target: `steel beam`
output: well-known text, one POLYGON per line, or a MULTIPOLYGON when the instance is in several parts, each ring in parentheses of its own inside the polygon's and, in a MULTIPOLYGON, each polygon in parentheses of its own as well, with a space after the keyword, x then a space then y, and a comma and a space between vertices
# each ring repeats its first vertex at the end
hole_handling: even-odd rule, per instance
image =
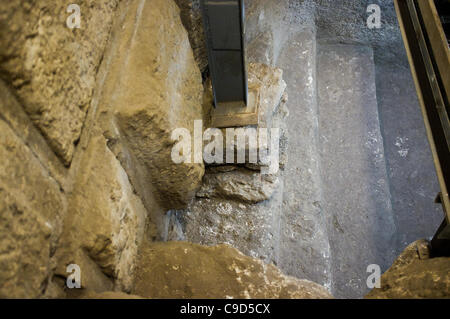
POLYGON ((438 250, 444 252, 443 246, 448 249, 450 242, 450 203, 448 190, 450 186, 450 147, 449 94, 450 54, 446 37, 434 4, 434 0, 394 0, 396 10, 413 77, 418 95, 428 137, 441 190, 439 199, 444 211, 444 221, 437 231, 432 243, 439 243, 438 250))
POLYGON ((234 105, 232 106, 246 107, 248 100, 248 92, 244 40, 244 5, 243 0, 201 0, 200 2, 203 16, 203 20, 207 45, 209 67, 212 84, 214 99, 214 106, 218 107, 234 105))

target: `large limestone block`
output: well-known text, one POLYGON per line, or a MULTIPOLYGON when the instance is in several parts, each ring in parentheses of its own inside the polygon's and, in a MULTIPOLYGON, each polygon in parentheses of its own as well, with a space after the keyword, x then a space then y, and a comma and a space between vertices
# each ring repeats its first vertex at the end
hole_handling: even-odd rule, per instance
POLYGON ((275 266, 266 264, 259 260, 244 255, 237 250, 225 245, 210 247, 182 242, 170 242, 166 243, 148 244, 141 250, 137 276, 133 293, 144 297, 159 298, 264 298, 274 299, 279 298, 333 298, 324 287, 312 282, 283 275, 275 266))
POLYGON ((66 208, 66 203, 58 184, 49 174, 40 161, 28 147, 3 120, 0 120, 0 250, 0 298, 36 298, 45 294, 54 266, 53 257, 62 227, 62 221, 66 208))
POLYGON ((59 255, 59 275, 67 276, 65 269, 68 264, 74 263, 79 265, 82 273, 81 286, 98 291, 110 290, 113 286, 110 279, 114 279, 115 289, 129 291, 134 270, 134 264, 139 246, 142 241, 144 234, 145 221, 147 213, 141 201, 134 193, 127 176, 119 162, 107 147, 105 139, 100 135, 92 139, 82 161, 75 183, 74 190, 70 198, 70 207, 63 238, 63 245, 59 255))
POLYGON ((77 29, 70 29, 65 25, 70 13, 65 12, 70 2, 46 0, 34 1, 9 0, 0 2, 0 69, 3 79, 10 83, 30 117, 48 140, 52 148, 56 152, 66 165, 70 164, 76 143, 79 138, 94 89, 96 74, 108 39, 115 10, 118 0, 82 0, 76 1, 81 11, 81 27, 77 29))
POLYGON ((173 0, 156 0, 154 1, 132 1, 128 7, 126 15, 117 32, 116 52, 110 66, 111 71, 105 83, 105 92, 100 106, 106 111, 114 110, 116 128, 108 128, 107 136, 111 140, 120 140, 120 144, 125 145, 126 151, 118 150, 116 154, 129 152, 130 157, 123 157, 123 162, 133 160, 143 170, 142 174, 128 172, 130 176, 135 176, 135 185, 143 185, 142 189, 154 189, 161 205, 167 208, 182 208, 193 197, 204 173, 204 164, 175 164, 171 158, 171 151, 176 142, 170 138, 174 128, 187 128, 193 134, 194 120, 202 120, 203 87, 200 72, 193 56, 186 31, 181 23, 179 9, 173 0))
POLYGON ((381 288, 374 288, 370 293, 366 295, 366 298, 380 299, 391 298, 399 299, 412 298, 450 298, 450 257, 429 258, 431 254, 429 242, 425 240, 418 240, 407 247, 388 270, 382 275, 380 280, 381 288))

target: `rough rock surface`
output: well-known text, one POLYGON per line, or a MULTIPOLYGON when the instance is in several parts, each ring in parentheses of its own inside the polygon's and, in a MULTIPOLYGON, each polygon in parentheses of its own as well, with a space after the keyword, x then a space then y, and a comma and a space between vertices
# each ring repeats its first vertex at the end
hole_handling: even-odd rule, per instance
POLYGON ((54 267, 51 257, 54 253, 61 228, 62 216, 65 210, 65 201, 60 192, 59 186, 46 170, 42 168, 39 161, 30 150, 4 122, 0 120, 0 154, 1 160, 0 189, 0 212, 0 297, 13 297, 17 298, 32 297, 38 297, 45 289, 51 273, 54 267))
POLYGON ((248 63, 248 83, 249 87, 256 86, 258 87, 259 101, 260 101, 259 108, 259 121, 258 126, 262 128, 273 128, 273 116, 277 114, 278 109, 287 85, 283 79, 283 70, 260 63, 248 63))
POLYGON ((269 262, 276 263, 278 259, 280 226, 279 219, 282 189, 278 189, 273 195, 271 199, 257 204, 251 204, 230 200, 201 198, 194 201, 186 211, 178 212, 169 225, 172 231, 166 236, 166 240, 186 240, 205 245, 215 245, 224 243, 233 246, 247 255, 269 262))
POLYGON ((354 0, 350 1, 342 0, 313 0, 315 8, 316 21, 318 33, 318 38, 322 41, 328 41, 344 43, 362 44, 372 46, 378 57, 383 60, 392 60, 401 65, 406 66, 408 65, 395 10, 393 1, 387 0, 368 1, 364 0, 354 0), (367 25, 367 20, 370 14, 367 11, 369 4, 376 4, 380 6, 381 20, 381 28, 376 28, 370 29, 367 25))
POLYGON ((19 104, 1 81, 0 84, 0 223, 0 298, 19 298, 38 297, 45 293, 55 266, 55 260, 54 255, 62 229, 62 225, 68 204, 61 191, 61 186, 58 181, 47 169, 47 165, 51 165, 52 161, 47 158, 42 154, 53 155, 52 151, 45 148, 45 142, 21 108, 19 104), (44 146, 40 152, 34 152, 39 146, 44 146))
POLYGON ((144 297, 157 298, 217 298, 221 299, 230 298, 266 298, 270 299, 281 298, 303 299, 312 298, 333 298, 325 288, 312 282, 283 275, 275 266, 265 264, 261 261, 244 255, 235 249, 224 245, 213 247, 208 247, 182 242, 171 242, 150 244, 143 247, 140 253, 140 259, 133 293, 144 297))
POLYGON ((185 240, 206 245, 213 245, 226 243, 251 256, 263 259, 264 261, 276 263, 280 243, 278 239, 280 235, 280 218, 283 192, 282 187, 282 169, 286 163, 286 145, 287 135, 285 123, 289 112, 286 107, 287 97, 284 93, 286 85, 282 77, 282 70, 258 63, 249 63, 249 83, 257 84, 259 88, 260 99, 259 126, 263 128, 280 128, 280 170, 275 174, 264 174, 259 164, 209 166, 202 182, 202 186, 197 193, 197 198, 183 211, 169 212, 166 217, 167 230, 164 236, 164 240, 185 240))
POLYGON ((364 298, 375 298, 379 299, 390 298, 400 299, 411 298, 450 298, 450 258, 446 257, 430 258, 430 250, 429 242, 425 240, 419 240, 409 245, 397 259, 391 267, 380 278, 381 288, 375 288, 364 298))
POLYGON ((109 122, 111 112, 115 120, 105 126, 105 133, 114 152, 120 159, 142 197, 146 189, 154 189, 159 202, 165 209, 179 209, 185 207, 199 186, 204 172, 204 164, 175 164, 171 158, 171 151, 176 142, 171 137, 174 128, 186 128, 192 133, 195 120, 202 120, 203 86, 200 72, 195 62, 186 31, 181 23, 179 9, 172 0, 157 0, 155 1, 134 1, 124 9, 121 25, 113 36, 117 41, 112 49, 110 64, 100 108, 109 122))
POLYGON ((271 45, 273 45, 273 33, 266 31, 251 41, 247 48, 246 47, 247 53, 247 58, 252 62, 256 62, 263 63, 269 65, 274 65, 275 58, 273 55, 273 50, 270 49, 271 45))
POLYGON ((205 175, 200 189, 196 194, 197 197, 205 198, 218 197, 216 198, 233 199, 249 203, 256 203, 270 199, 270 198, 279 184, 278 176, 263 174, 243 168, 241 168, 231 172, 208 174, 205 175))
MULTIPOLYGON (((66 5, 49 1, 4 2, 0 5, 1 29, 0 35, 0 76, 6 83, 0 82, 0 191, 1 195, 0 238, 0 295, 4 297, 65 297, 66 266, 72 262, 81 267, 81 283, 84 288, 98 292, 115 290, 130 291, 138 247, 144 237, 144 227, 150 235, 156 232, 148 221, 148 212, 154 215, 161 214, 161 208, 155 199, 159 194, 152 187, 160 182, 149 174, 149 164, 154 153, 169 155, 174 142, 169 141, 172 128, 192 126, 192 119, 202 119, 202 93, 201 76, 195 63, 186 33, 182 26, 177 7, 173 1, 150 1, 132 0, 121 2, 115 17, 117 1, 80 1, 82 29, 70 30, 65 26, 66 5), (162 32, 162 42, 148 44, 148 33, 162 32), (115 32, 105 51, 105 46, 113 19, 115 32), (168 99, 157 95, 162 91, 165 86, 168 99), (162 30, 156 21, 164 21, 162 30), (144 15, 155 18, 139 20, 144 15), (137 77, 129 76, 132 70, 137 77), (147 88, 154 88, 148 95, 147 88)), ((169 161, 160 159, 159 166, 152 171, 156 177, 166 178, 174 185, 183 180, 183 186, 198 184, 203 173, 203 165, 196 165, 192 173, 181 165, 174 169, 169 161)), ((188 199, 186 188, 176 191, 188 199)))
POLYGON ((42 1, 28 0, 30 1, 3 1, 0 7, 0 77, 10 84, 31 119, 44 135, 52 148, 66 165, 70 164, 76 144, 80 135, 93 92, 97 70, 109 36, 117 0, 103 0, 99 1, 81 0, 76 2, 81 8, 81 29, 69 29, 66 25, 66 20, 70 14, 66 12, 69 3, 48 0, 42 1))
POLYGON ((289 0, 280 0, 276 1, 268 0, 245 0, 246 19, 245 22, 245 38, 247 58, 249 62, 255 62, 264 63, 271 66, 275 66, 284 44, 288 37, 285 27, 284 21, 288 12, 289 4, 289 0))
POLYGON ((69 209, 58 255, 60 263, 57 273, 61 275, 66 275, 65 266, 72 263, 80 265, 83 275, 82 286, 97 291, 108 290, 110 281, 114 283, 117 290, 130 291, 134 270, 134 261, 138 252, 138 248, 144 237, 144 229, 147 212, 140 199, 135 195, 124 170, 113 154, 107 147, 103 135, 92 138, 81 164, 81 170, 77 175, 74 188, 69 200, 69 209), (92 267, 97 270, 95 276, 89 276, 92 267))
POLYGON ((194 56, 199 68, 202 73, 207 69, 208 63, 207 51, 206 47, 205 36, 203 26, 202 16, 200 8, 200 0, 175 0, 181 11, 181 19, 184 26, 188 32, 189 38, 190 43, 193 50, 194 56))

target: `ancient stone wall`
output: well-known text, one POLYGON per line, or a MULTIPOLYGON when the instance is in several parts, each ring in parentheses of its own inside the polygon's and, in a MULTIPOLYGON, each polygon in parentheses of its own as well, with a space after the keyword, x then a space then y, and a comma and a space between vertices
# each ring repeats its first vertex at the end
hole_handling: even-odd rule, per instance
POLYGON ((63 2, 47 0, 41 1, 29 0, 31 1, 5 1, 0 7, 0 67, 2 78, 11 87, 27 114, 46 139, 53 150, 66 166, 70 165, 90 104, 95 86, 96 76, 110 32, 115 11, 119 0, 103 0, 99 1, 83 0, 76 2, 80 6, 82 18, 80 28, 71 29, 66 26, 66 20, 71 14, 66 12, 68 5, 63 2))
POLYGON ((130 291, 139 247, 146 237, 156 239, 161 236, 158 221, 166 209, 183 207, 197 187, 203 175, 203 165, 170 166, 171 130, 176 127, 188 127, 196 119, 202 119, 203 88, 199 69, 195 62, 186 31, 181 22, 179 9, 173 1, 115 0, 90 1, 82 0, 77 2, 80 8, 81 26, 73 29, 67 27, 66 20, 71 14, 64 3, 52 1, 8 1, 0 4, 0 159, 0 191, 1 195, 0 234, 0 297, 65 297, 66 266, 72 263, 80 265, 82 273, 82 287, 99 292, 111 290, 130 291))
MULTIPOLYGON (((354 20, 344 20, 329 24, 326 13, 333 11, 329 0, 247 0, 246 32, 249 84, 258 86, 260 128, 280 128, 279 171, 266 175, 260 162, 205 167, 203 163, 175 164, 171 157, 173 146, 172 132, 176 128, 185 128, 192 135, 195 120, 202 120, 207 129, 212 101, 208 79, 207 60, 198 0, 76 0, 80 13, 80 27, 71 29, 65 22, 73 14, 63 2, 44 0, 10 1, 0 3, 0 298, 44 298, 65 297, 104 298, 135 298, 130 293, 151 298, 229 298, 330 298, 329 287, 338 281, 330 266, 337 253, 326 230, 317 143, 318 133, 316 83, 316 36, 325 42, 336 36, 343 24, 353 25, 354 20), (69 264, 80 266, 82 289, 68 290, 66 284, 69 264), (283 275, 277 267, 293 277, 283 275), (186 240, 191 242, 164 242, 186 240)), ((383 277, 383 290, 370 293, 368 298, 448 296, 448 259, 428 258, 423 247, 411 245, 383 277), (430 284, 425 292, 417 288, 416 282, 430 284)), ((376 51, 381 47, 396 48, 399 38, 378 33, 369 38, 366 33, 355 33, 349 41, 373 45, 376 51)), ((394 15, 387 15, 387 32, 391 32, 394 15)), ((357 0, 348 9, 364 7, 364 1, 357 0)), ((388 1, 378 0, 384 9, 388 1)))

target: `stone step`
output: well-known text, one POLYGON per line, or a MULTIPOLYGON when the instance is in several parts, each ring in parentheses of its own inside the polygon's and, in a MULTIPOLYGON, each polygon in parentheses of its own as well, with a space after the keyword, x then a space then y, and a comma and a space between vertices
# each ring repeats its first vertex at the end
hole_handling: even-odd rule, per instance
POLYGON ((280 224, 281 231, 278 260, 278 266, 286 273, 295 277, 308 279, 328 287, 331 285, 330 260, 330 248, 327 234, 326 221, 321 211, 322 194, 319 163, 318 140, 318 118, 316 92, 316 36, 314 28, 298 28, 292 23, 287 33, 291 35, 280 55, 277 66, 284 70, 283 76, 287 84, 289 116, 288 121, 288 160, 285 168, 283 181, 284 185, 282 210, 280 224))
POLYGON ((375 69, 372 49, 367 46, 318 43, 317 74, 319 117, 319 142, 323 197, 322 214, 326 215, 327 229, 331 252, 331 269, 333 280, 332 291, 336 297, 353 298, 362 297, 369 289, 366 282, 368 276, 367 267, 371 264, 379 265, 382 271, 386 270, 394 258, 395 242, 395 225, 391 203, 382 136, 380 130, 375 80, 375 69))

